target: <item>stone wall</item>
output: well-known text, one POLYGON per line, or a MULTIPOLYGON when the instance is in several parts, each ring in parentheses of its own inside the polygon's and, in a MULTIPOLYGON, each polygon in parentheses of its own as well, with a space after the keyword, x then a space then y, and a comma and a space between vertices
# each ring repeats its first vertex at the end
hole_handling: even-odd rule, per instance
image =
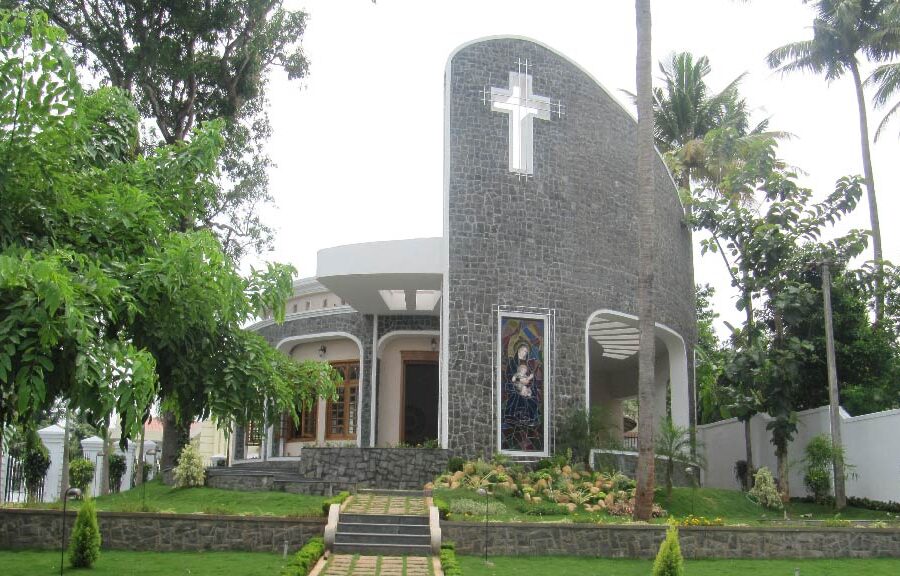
MULTIPOLYGON (((729 559, 883 557, 900 558, 900 529, 856 528, 808 528, 686 527, 680 529, 681 551, 686 558, 718 558, 729 559)), ((641 525, 600 526, 596 525, 517 523, 513 524, 490 524, 488 532, 488 554, 498 556, 540 555, 577 556, 591 556, 611 558, 654 558, 665 535, 665 527, 641 525)), ((457 553, 479 555, 483 553, 484 524, 463 522, 441 522, 443 539, 455 542, 457 553)))
POLYGON ((435 449, 370 448, 304 448, 298 471, 302 477, 343 484, 355 485, 360 488, 405 489, 422 489, 424 485, 446 470, 450 454, 448 450, 435 449))
MULTIPOLYGON (((546 377, 551 437, 546 442, 552 449, 554 430, 573 409, 585 407, 585 324, 592 313, 605 308, 636 316, 637 271, 637 227, 635 121, 606 90, 574 63, 540 44, 517 38, 491 38, 470 43, 454 52, 446 69, 445 234, 449 243, 448 280, 444 304, 449 392, 449 447, 467 456, 496 452, 496 380, 498 308, 551 314, 556 319, 546 377), (508 170, 508 115, 492 111, 483 94, 493 87, 507 88, 509 74, 527 60, 534 93, 563 103, 565 115, 533 122, 534 174, 525 179, 508 170)), ((677 193, 662 161, 656 160, 656 229, 659 235, 655 296, 657 320, 685 338, 686 357, 691 359, 696 324, 690 239, 677 193)))
MULTIPOLYGON (((153 514, 100 512, 98 518, 104 549, 166 552, 171 551, 245 551, 281 553, 287 541, 289 551, 297 551, 310 537, 323 534, 326 518, 277 518, 205 515, 153 514)), ((61 536, 62 512, 53 510, 0 509, 0 549, 58 549, 61 536)), ((71 533, 76 514, 70 511, 67 515, 67 533, 71 533)))

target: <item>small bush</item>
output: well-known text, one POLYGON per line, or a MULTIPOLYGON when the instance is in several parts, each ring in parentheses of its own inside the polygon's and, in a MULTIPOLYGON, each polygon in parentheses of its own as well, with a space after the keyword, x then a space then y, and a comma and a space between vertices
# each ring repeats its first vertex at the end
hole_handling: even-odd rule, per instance
POLYGON ((343 491, 339 493, 326 500, 322 503, 322 507, 323 515, 328 516, 331 504, 342 504, 350 495, 348 491, 343 491))
POLYGON ((766 467, 762 467, 756 473, 754 480, 754 486, 749 492, 750 496, 756 499, 759 504, 767 508, 779 510, 783 508, 781 497, 776 487, 774 479, 771 472, 766 467))
POLYGON ((174 470, 175 483, 176 487, 182 488, 187 487, 199 487, 204 485, 205 479, 205 471, 198 451, 192 444, 188 443, 182 450, 177 464, 174 470))
POLYGON ((489 516, 507 513, 507 508, 503 503, 495 501, 488 501, 487 507, 484 501, 477 501, 472 499, 460 498, 451 500, 449 510, 451 513, 465 516, 484 516, 486 508, 489 516))
POLYGON ((851 506, 872 510, 900 514, 900 502, 871 500, 872 499, 849 496, 848 499, 848 504, 851 506))
POLYGON ((306 576, 316 564, 325 551, 324 539, 321 537, 313 537, 297 552, 283 569, 280 576, 306 576))
POLYGON ((683 559, 678 538, 678 529, 674 526, 670 526, 667 531, 665 540, 661 544, 652 569, 652 576, 684 576, 684 571, 683 559))
POLYGON ((439 514, 440 519, 444 520, 448 519, 450 508, 446 501, 440 498, 433 498, 433 505, 438 508, 439 514))
POLYGON ((23 465, 23 471, 27 495, 29 502, 37 500, 37 494, 43 482, 50 464, 50 458, 47 450, 35 433, 36 440, 30 439, 26 448, 23 465))
POLYGON ((543 502, 536 503, 522 501, 517 507, 518 510, 528 516, 542 516, 565 515, 570 515, 569 509, 552 502, 543 502))
POLYGON ((95 465, 90 461, 84 458, 73 460, 70 464, 69 470, 70 484, 81 490, 82 494, 87 494, 87 489, 90 485, 94 477, 95 465))
POLYGON ((86 498, 78 513, 71 536, 69 550, 69 561, 73 567, 80 567, 89 568, 96 562, 100 555, 101 539, 94 503, 92 499, 86 498))
POLYGON ((695 516, 692 514, 680 520, 677 520, 677 524, 681 526, 724 526, 724 520, 718 517, 711 519, 709 519, 703 516, 695 516))
POLYGON ((465 459, 458 456, 453 456, 448 461, 448 472, 453 473, 458 471, 462 471, 465 464, 465 459))
POLYGON ((109 480, 110 490, 113 492, 119 492, 121 487, 121 482, 125 474, 127 467, 125 456, 121 454, 112 454, 109 458, 109 480))
POLYGON ((462 576, 462 571, 456 558, 455 549, 453 542, 447 542, 441 544, 440 557, 441 567, 445 576, 462 576))

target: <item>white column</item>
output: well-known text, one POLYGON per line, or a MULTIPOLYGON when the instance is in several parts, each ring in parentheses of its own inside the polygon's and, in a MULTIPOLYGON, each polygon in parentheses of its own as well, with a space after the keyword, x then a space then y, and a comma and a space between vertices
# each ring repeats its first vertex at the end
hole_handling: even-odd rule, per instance
POLYGON ((144 443, 144 461, 151 466, 151 475, 148 480, 152 479, 153 472, 154 474, 157 455, 157 447, 156 442, 147 439, 144 443))
POLYGON ((103 470, 103 456, 104 440, 96 436, 92 436, 81 441, 84 458, 94 464, 94 476, 90 488, 90 493, 94 498, 100 494, 101 477, 103 470))
POLYGON ((64 448, 65 430, 61 427, 56 425, 52 425, 38 431, 38 434, 48 451, 50 459, 50 466, 46 475, 44 484, 43 497, 43 502, 51 502, 58 501, 60 498, 62 468, 64 448))
POLYGON ((127 452, 125 453, 126 463, 126 467, 125 476, 122 481, 122 486, 121 491, 125 491, 131 489, 133 486, 132 479, 132 475, 135 468, 135 453, 137 446, 136 442, 129 440, 127 442, 127 452))

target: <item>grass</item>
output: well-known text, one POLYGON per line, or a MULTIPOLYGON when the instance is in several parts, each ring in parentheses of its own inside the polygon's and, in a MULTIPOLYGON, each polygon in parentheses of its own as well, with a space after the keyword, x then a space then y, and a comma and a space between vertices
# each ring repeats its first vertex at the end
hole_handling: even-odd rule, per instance
MULTIPOLYGON (((802 560, 685 560, 685 573, 693 576, 793 576, 795 568, 800 568, 800 576, 845 576, 849 574, 865 574, 869 576, 894 576, 900 572, 900 560, 896 559, 806 559, 802 560)), ((458 556, 463 572, 467 576, 524 576, 550 574, 563 574, 567 576, 645 576, 651 573, 652 561, 562 557, 502 557, 488 558, 491 564, 485 565, 481 557, 471 556, 458 556)))
MULTIPOLYGON (((99 576, 167 576, 173 575, 212 576, 232 575, 251 576, 273 576, 279 573, 284 564, 280 555, 263 553, 239 552, 171 552, 167 553, 145 552, 103 551, 97 563, 90 570, 69 568, 67 559, 64 574, 99 576)), ((12 551, 0 550, 0 573, 12 576, 50 575, 59 573, 60 551, 12 551)))
MULTIPOLYGON (((695 491, 689 488, 674 488, 671 499, 667 499, 664 493, 658 492, 656 500, 672 516, 681 518, 691 514, 708 518, 721 518, 728 524, 767 525, 784 522, 783 511, 768 510, 750 501, 743 492, 732 490, 701 488, 695 491)), ((503 522, 592 522, 620 523, 627 522, 631 518, 612 516, 605 513, 589 513, 583 510, 570 514, 564 513, 540 516, 526 515, 515 508, 523 501, 513 496, 496 495, 492 497, 506 506, 507 512, 491 515, 490 521, 503 522)), ((829 507, 808 503, 791 503, 788 507, 788 517, 792 520, 806 520, 800 515, 810 515, 812 520, 826 520, 835 518, 835 511, 829 507)), ((877 520, 898 524, 898 515, 858 508, 849 507, 842 511, 839 517, 846 520, 877 520)), ((483 498, 470 489, 435 489, 434 496, 450 503, 456 499, 469 499, 483 503, 483 498)), ((466 517, 451 514, 451 520, 472 521, 484 521, 482 513, 466 517)), ((665 519, 654 519, 654 523, 665 523, 665 519)))
MULTIPOLYGON (((157 512, 190 514, 194 513, 226 515, 286 516, 290 517, 307 516, 323 516, 322 504, 327 498, 323 497, 279 492, 245 492, 204 487, 192 488, 174 488, 157 481, 146 483, 145 488, 138 487, 127 491, 96 498, 95 503, 98 511, 133 512, 157 512), (142 490, 146 491, 145 499, 142 496, 142 490)), ((56 503, 51 505, 35 505, 35 507, 61 508, 61 504, 56 503)), ((77 509, 80 502, 74 501, 67 506, 72 509, 77 509)))

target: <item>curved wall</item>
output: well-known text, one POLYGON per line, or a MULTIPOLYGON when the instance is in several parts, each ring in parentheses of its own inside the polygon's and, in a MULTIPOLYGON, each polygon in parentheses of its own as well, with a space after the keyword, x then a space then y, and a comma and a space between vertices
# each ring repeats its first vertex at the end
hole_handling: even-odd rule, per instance
MULTIPOLYGON (((496 380, 498 307, 539 309, 555 316, 555 336, 548 351, 553 363, 548 379, 551 449, 554 429, 565 414, 585 405, 585 323, 592 312, 604 308, 636 315, 637 253, 635 120, 588 74, 564 57, 537 43, 517 38, 492 38, 468 44, 453 54, 446 69, 445 134, 445 226, 447 273, 443 314, 446 325, 447 439, 449 448, 468 454, 496 451, 496 380), (534 93, 562 103, 564 115, 533 121, 533 175, 526 178, 509 171, 509 115, 491 110, 491 87, 508 88, 509 77, 527 59, 534 93)), ((659 246, 656 274, 656 320, 683 335, 691 359, 695 327, 693 278, 689 235, 674 185, 660 159, 656 165, 656 215, 659 246)))

